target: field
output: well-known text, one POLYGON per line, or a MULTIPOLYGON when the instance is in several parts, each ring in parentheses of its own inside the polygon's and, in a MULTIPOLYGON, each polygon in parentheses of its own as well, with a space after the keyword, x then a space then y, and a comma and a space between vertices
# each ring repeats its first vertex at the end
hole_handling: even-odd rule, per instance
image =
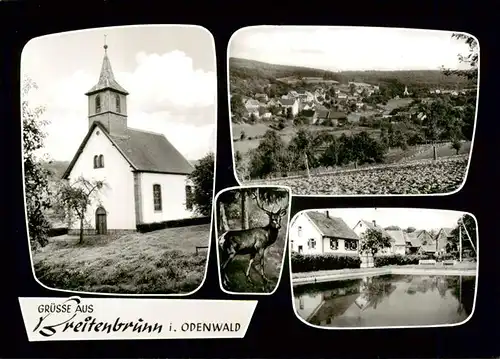
MULTIPOLYGON (((232 124, 233 140, 234 151, 239 151, 244 154, 258 146, 261 140, 261 138, 267 130, 271 129, 268 125, 261 123, 253 125, 247 124, 232 124), (243 130, 248 138, 244 140, 239 140, 239 139, 243 130)), ((344 133, 347 135, 364 131, 368 132, 374 136, 378 135, 379 130, 361 127, 357 127, 350 129, 342 129, 325 126, 316 125, 312 125, 307 127, 308 130, 313 131, 319 131, 326 130, 335 135, 339 136, 344 133)), ((280 136, 287 145, 291 139, 296 133, 298 128, 290 125, 279 132, 280 136)))
POLYGON ((383 166, 378 166, 366 169, 340 171, 314 176, 309 179, 305 177, 273 179, 274 180, 245 182, 244 184, 257 184, 282 185, 290 187, 294 195, 331 195, 362 194, 424 194, 449 193, 459 188, 465 178, 465 172, 468 161, 468 154, 443 158, 439 158, 435 161, 431 159, 418 160, 383 166))
POLYGON ((49 245, 33 252, 33 261, 36 277, 48 287, 68 290, 105 293, 156 294, 188 293, 200 286, 204 277, 207 260, 207 250, 201 250, 197 256, 195 247, 209 245, 210 224, 186 227, 165 229, 147 233, 134 233, 112 236, 85 236, 83 244, 78 245, 78 237, 66 235, 49 239, 49 245))

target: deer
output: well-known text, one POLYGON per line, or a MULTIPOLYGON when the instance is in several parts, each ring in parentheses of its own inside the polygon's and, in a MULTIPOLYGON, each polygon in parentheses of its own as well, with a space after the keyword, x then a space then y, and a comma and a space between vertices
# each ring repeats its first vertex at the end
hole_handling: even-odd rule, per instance
POLYGON ((250 272, 251 268, 257 254, 260 260, 260 275, 267 284, 269 281, 264 272, 264 265, 266 250, 276 242, 281 224, 281 219, 287 212, 285 208, 280 208, 276 211, 271 211, 264 208, 261 204, 257 195, 252 195, 258 207, 268 215, 269 219, 269 223, 265 226, 239 230, 228 230, 219 237, 219 245, 223 260, 221 267, 221 273, 223 277, 223 284, 227 287, 229 280, 227 276, 226 269, 236 255, 250 255, 250 259, 246 271, 246 277, 251 283, 250 272))

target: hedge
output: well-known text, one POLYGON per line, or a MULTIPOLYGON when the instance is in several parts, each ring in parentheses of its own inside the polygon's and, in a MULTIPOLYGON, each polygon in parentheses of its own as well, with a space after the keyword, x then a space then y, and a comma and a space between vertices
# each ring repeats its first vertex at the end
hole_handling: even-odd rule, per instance
POLYGON ((439 261, 451 259, 455 258, 453 255, 449 254, 442 255, 438 257, 431 255, 408 255, 402 256, 404 255, 395 254, 397 255, 374 256, 374 267, 381 267, 391 265, 414 265, 419 264, 419 260, 435 259, 439 261))
POLYGON ((351 268, 360 268, 361 262, 359 256, 353 255, 321 254, 303 255, 293 252, 291 258, 292 273, 326 270, 331 270, 351 268))
POLYGON ((175 220, 168 221, 138 224, 136 228, 138 232, 143 233, 150 232, 167 228, 171 228, 191 226, 195 225, 210 224, 211 219, 210 215, 206 217, 200 217, 175 220))
POLYGON ((61 227, 63 228, 50 228, 48 231, 48 237, 53 237, 68 234, 68 228, 67 228, 61 227))

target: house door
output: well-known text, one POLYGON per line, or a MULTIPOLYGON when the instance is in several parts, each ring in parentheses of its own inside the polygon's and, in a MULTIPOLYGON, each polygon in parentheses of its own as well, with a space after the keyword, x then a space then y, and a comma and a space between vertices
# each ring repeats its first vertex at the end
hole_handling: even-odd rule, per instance
POLYGON ((300 255, 303 251, 303 247, 304 246, 300 245, 298 247, 298 252, 300 255))
POLYGON ((107 215, 105 210, 103 207, 99 207, 96 211, 96 233, 99 235, 103 235, 107 234, 107 215))

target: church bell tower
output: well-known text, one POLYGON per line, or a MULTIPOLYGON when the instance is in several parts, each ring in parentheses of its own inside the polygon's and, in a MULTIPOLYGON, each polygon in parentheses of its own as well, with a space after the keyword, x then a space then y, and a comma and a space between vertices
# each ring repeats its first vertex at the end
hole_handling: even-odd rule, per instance
POLYGON ((98 83, 94 86, 85 94, 88 98, 88 109, 89 129, 95 121, 100 122, 106 129, 109 134, 115 136, 125 136, 127 131, 127 97, 129 93, 121 86, 118 83, 115 79, 107 52, 108 47, 105 41, 104 48, 104 56, 98 83))

